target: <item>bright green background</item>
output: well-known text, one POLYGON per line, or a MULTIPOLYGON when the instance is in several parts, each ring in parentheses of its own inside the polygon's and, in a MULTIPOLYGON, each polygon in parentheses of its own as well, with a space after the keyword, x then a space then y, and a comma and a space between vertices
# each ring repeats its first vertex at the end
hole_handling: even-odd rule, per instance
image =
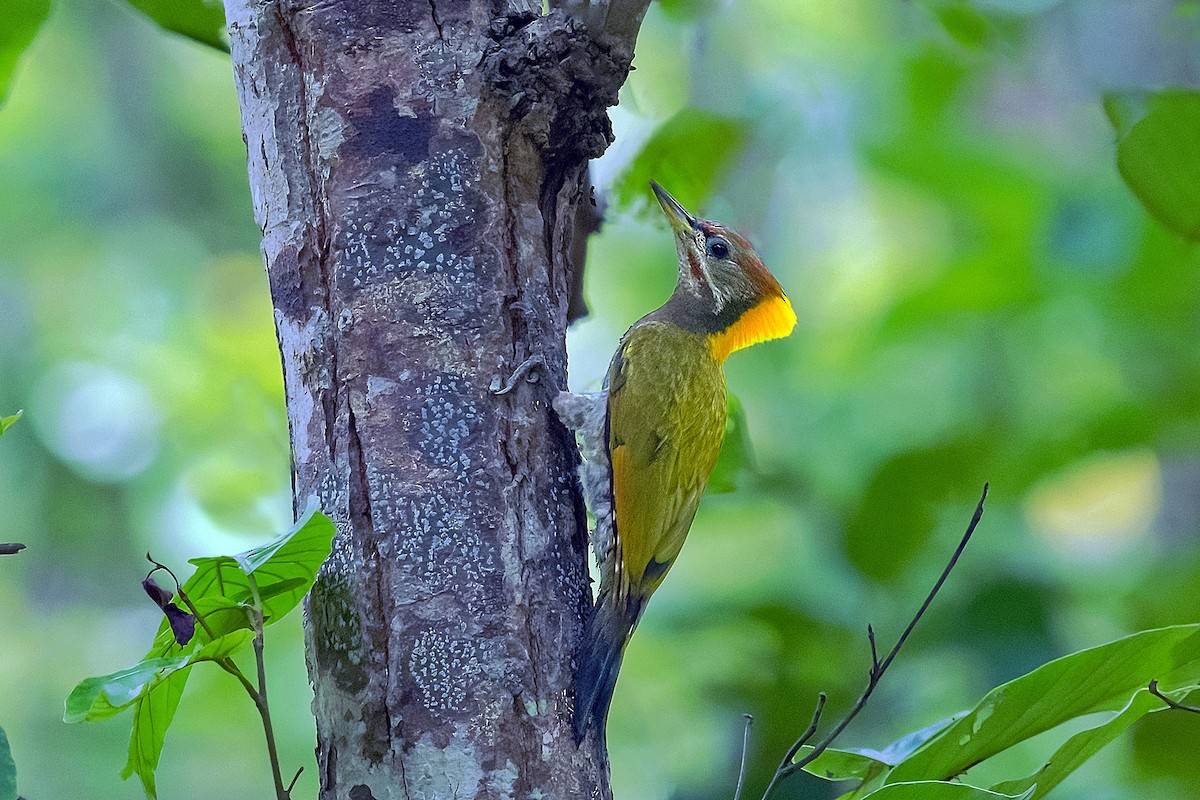
MULTIPOLYGON (((842 745, 875 746, 976 702, 988 689, 1055 656, 1147 627, 1200 621, 1200 251, 1150 217, 1122 179, 1104 95, 1165 86, 1200 87, 1200 22, 1195 3, 1112 1, 673 0, 652 6, 640 39, 637 66, 613 116, 619 139, 596 172, 612 190, 605 231, 591 243, 586 285, 593 316, 571 333, 572 385, 595 388, 621 331, 664 299, 673 280, 673 246, 644 186, 654 176, 696 212, 733 224, 753 239, 790 294, 801 320, 793 337, 736 355, 727 373, 746 410, 758 475, 741 474, 737 492, 707 497, 685 552, 651 606, 627 656, 609 727, 618 798, 730 798, 745 710, 756 715, 750 797, 807 719, 817 690, 828 690, 833 715, 850 703, 865 679, 867 621, 889 645, 947 557, 986 479, 993 493, 981 531, 944 594, 842 745)), ((25 797, 141 797, 137 781, 121 783, 128 722, 74 728, 61 724, 62 702, 77 680, 123 667, 145 652, 159 621, 139 588, 147 548, 162 561, 245 549, 289 525, 286 428, 272 320, 250 206, 228 57, 159 30, 118 3, 61 2, 16 72, 0 123, 0 414, 27 413, 0 441, 0 539, 25 541, 30 549, 0 562, 0 721, 11 743, 25 797)), ((198 669, 168 741, 157 783, 164 799, 267 796, 270 783, 256 715, 228 676, 198 669)), ((1194 799, 1200 717, 1176 713, 1151 716, 1059 788, 1053 798, 1194 799)), ((297 796, 313 795, 312 728, 297 615, 268 631, 273 702, 285 768, 306 765, 297 796)), ((1055 731, 977 777, 981 785, 1033 771, 1068 731, 1055 731)), ((828 797, 822 784, 794 778, 779 797, 828 797)), ((1155 174, 1122 162, 1131 181, 1155 174)))

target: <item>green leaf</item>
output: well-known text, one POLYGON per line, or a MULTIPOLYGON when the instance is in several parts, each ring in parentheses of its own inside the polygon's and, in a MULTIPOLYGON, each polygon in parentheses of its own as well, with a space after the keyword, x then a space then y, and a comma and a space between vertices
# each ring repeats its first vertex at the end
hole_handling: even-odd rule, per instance
POLYGON ((736 480, 741 470, 753 470, 753 456, 747 426, 747 419, 742 404, 735 395, 729 393, 725 433, 722 446, 716 463, 710 475, 706 491, 717 494, 732 492, 736 487, 736 480))
MULTIPOLYGON (((892 765, 882 762, 858 751, 828 748, 820 756, 803 768, 806 772, 830 781, 860 780, 867 781, 885 772, 892 765)), ((806 745, 798 753, 793 762, 815 749, 806 745)))
POLYGON ((652 202, 648 183, 653 179, 660 183, 694 213, 710 194, 720 173, 738 152, 748 137, 747 123, 743 120, 688 107, 662 124, 646 144, 616 186, 615 194, 622 205, 629 206, 640 202, 652 202))
MULTIPOLYGON (((20 57, 33 40, 39 28, 49 14, 50 8, 50 0, 0 0, 0 19, 4 20, 0 27, 0 103, 4 100, 8 86, 20 57)), ((4 426, 0 423, 0 433, 4 426)))
POLYGON ((129 4, 156 22, 159 26, 224 52, 229 50, 226 37, 226 24, 223 5, 219 0, 128 0, 129 4))
POLYGON ((100 720, 113 716, 134 704, 150 684, 162 674, 177 670, 188 663, 189 655, 146 659, 128 668, 104 675, 86 679, 78 684, 69 695, 65 705, 64 722, 71 723, 100 720))
POLYGON ((0 800, 16 800, 17 796, 16 785, 16 768, 5 732, 0 727, 0 800))
POLYGON ((63 722, 72 723, 95 721, 113 716, 138 702, 161 681, 171 674, 199 661, 220 659, 230 655, 247 642, 253 632, 249 630, 239 630, 210 641, 193 653, 166 657, 147 658, 128 668, 101 676, 86 679, 78 684, 67 697, 63 722))
POLYGON ((1105 109, 1118 135, 1117 164, 1122 177, 1148 211, 1171 230, 1193 241, 1200 241, 1200 92, 1172 90, 1148 95, 1144 93, 1113 93, 1105 96, 1105 109))
POLYGON ((1030 792, 1016 795, 999 793, 989 790, 956 782, 922 781, 889 784, 866 796, 870 800, 1026 800, 1031 796, 1030 792))
MULTIPOLYGON (((945 718, 899 738, 880 750, 860 748, 829 749, 803 769, 811 774, 832 781, 856 780, 862 782, 839 800, 860 800, 876 789, 889 769, 900 762, 922 745, 966 713, 966 712, 945 718)), ((798 755, 797 760, 813 748, 805 746, 798 755)))
POLYGON ((18 411, 16 414, 5 417, 0 417, 0 435, 2 435, 5 431, 19 420, 23 414, 23 411, 18 411))
POLYGON ((859 749, 855 751, 871 757, 889 765, 894 766, 910 756, 914 752, 931 739, 964 716, 968 712, 960 712, 932 723, 916 731, 904 735, 890 743, 883 750, 877 751, 866 749, 859 749))
MULTIPOLYGON (((1059 658, 989 692, 976 707, 894 768, 886 779, 890 783, 934 779, 946 779, 961 774, 970 767, 1014 745, 1076 717, 1104 711, 1119 711, 1154 678, 1174 691, 1200 684, 1200 625, 1185 625, 1140 632, 1116 641, 1059 658)), ((1091 746, 1083 739, 1061 754, 1060 765, 1076 767, 1091 746)), ((1049 774, 1058 780, 1067 773, 1057 769, 1049 774)), ((1107 730, 1094 734, 1103 738, 1107 730)))
POLYGON ((187 670, 173 672, 165 677, 145 699, 137 704, 128 749, 127 762, 121 773, 123 780, 135 773, 140 777, 147 800, 154 800, 157 796, 155 773, 165 740, 165 736, 177 709, 189 674, 187 670))
MULTIPOLYGON (((1066 777, 1145 714, 1168 710, 1165 703, 1145 688, 1136 693, 1125 707, 1105 722, 1074 735, 1067 740, 1041 769, 1024 779, 1003 782, 992 787, 993 791, 1006 792, 1019 792, 1033 789, 1031 800, 1043 797, 1066 777)), ((1183 689, 1165 694, 1177 702, 1181 701, 1191 689, 1183 689)))
MULTIPOLYGON (((247 575, 253 575, 262 601, 265 623, 270 624, 282 618, 299 603, 315 581, 317 571, 329 555, 336 528, 328 518, 319 512, 311 511, 288 531, 267 544, 236 555, 191 559, 197 570, 183 586, 184 593, 199 607, 200 601, 221 598, 234 603, 250 603, 253 597, 247 575)), ((164 621, 159 633, 169 628, 164 621)))
POLYGON ((122 773, 125 778, 137 772, 149 799, 157 796, 154 773, 158 763, 166 733, 179 703, 191 666, 204 661, 218 661, 230 657, 244 647, 255 635, 250 629, 239 629, 208 642, 191 653, 168 657, 148 658, 129 668, 83 681, 72 691, 66 702, 64 721, 68 723, 89 722, 108 718, 131 707, 135 710, 127 763, 122 773))
POLYGON ((239 630, 213 640, 183 659, 183 663, 161 673, 146 686, 136 703, 134 721, 129 745, 127 763, 121 774, 124 779, 136 772, 142 782, 147 797, 151 800, 156 797, 155 771, 158 764, 167 731, 177 708, 192 665, 204 661, 217 661, 230 657, 246 645, 254 635, 251 630, 239 630))

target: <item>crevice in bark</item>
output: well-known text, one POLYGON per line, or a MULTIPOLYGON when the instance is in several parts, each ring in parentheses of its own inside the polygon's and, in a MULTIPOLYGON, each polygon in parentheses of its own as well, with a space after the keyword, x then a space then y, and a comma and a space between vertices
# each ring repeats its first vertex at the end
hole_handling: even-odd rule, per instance
POLYGON ((436 4, 436 0, 428 0, 431 16, 438 35, 439 40, 444 42, 444 33, 441 20, 440 20, 436 4))

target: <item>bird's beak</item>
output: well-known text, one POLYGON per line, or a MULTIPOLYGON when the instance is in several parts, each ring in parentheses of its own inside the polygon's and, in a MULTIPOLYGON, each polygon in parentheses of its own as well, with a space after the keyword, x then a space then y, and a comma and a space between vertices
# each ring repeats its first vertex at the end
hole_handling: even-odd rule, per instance
POLYGON ((689 234, 697 228, 697 220, 658 183, 651 181, 650 185, 671 226, 677 235, 689 234))

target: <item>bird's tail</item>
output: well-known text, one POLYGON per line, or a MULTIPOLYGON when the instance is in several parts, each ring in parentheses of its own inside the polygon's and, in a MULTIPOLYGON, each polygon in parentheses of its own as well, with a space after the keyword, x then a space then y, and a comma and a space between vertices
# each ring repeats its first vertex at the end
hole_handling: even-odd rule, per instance
POLYGON ((617 601, 607 593, 601 595, 594 612, 586 624, 577 662, 575 685, 574 732, 577 743, 583 740, 590 720, 593 724, 603 745, 607 718, 625 647, 640 616, 642 603, 635 600, 628 602, 617 601))

